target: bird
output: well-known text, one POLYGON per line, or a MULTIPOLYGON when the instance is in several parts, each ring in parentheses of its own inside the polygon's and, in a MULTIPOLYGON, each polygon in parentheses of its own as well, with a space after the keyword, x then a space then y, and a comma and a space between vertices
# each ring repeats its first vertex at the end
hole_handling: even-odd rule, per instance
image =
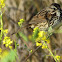
POLYGON ((59 21, 60 23, 61 19, 61 14, 62 16, 61 12, 62 12, 60 5, 57 3, 52 3, 50 6, 43 9, 36 14, 29 23, 30 26, 33 30, 36 26, 37 27, 41 30, 44 30, 49 27, 52 26, 52 27, 57 25, 59 21))
MULTIPOLYGON (((61 21, 62 17, 62 10, 59 4, 57 3, 52 3, 50 6, 45 8, 40 11, 34 16, 33 17, 29 22, 24 23, 22 27, 21 28, 26 28, 30 31, 31 31, 36 27, 37 27, 41 30, 46 30, 48 27, 53 26, 51 27, 57 26, 57 24, 61 21)), ((12 35, 19 32, 21 29, 20 29, 16 32, 11 34, 12 35)))

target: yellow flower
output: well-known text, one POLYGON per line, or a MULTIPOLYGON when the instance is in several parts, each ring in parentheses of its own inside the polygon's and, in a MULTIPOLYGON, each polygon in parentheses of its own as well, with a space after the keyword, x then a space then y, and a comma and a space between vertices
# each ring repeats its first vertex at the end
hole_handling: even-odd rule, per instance
POLYGON ((9 38, 6 42, 8 44, 12 44, 13 42, 13 40, 12 42, 9 38))
POLYGON ((48 37, 48 33, 44 31, 40 31, 38 34, 38 37, 42 39, 40 40, 47 41, 47 43, 50 43, 50 39, 48 37))
POLYGON ((23 23, 25 21, 23 19, 19 19, 21 20, 19 21, 23 23))
POLYGON ((12 49, 12 46, 9 46, 10 49, 12 49))
POLYGON ((59 61, 60 60, 60 56, 58 55, 56 55, 55 58, 59 61))
POLYGON ((42 43, 36 42, 36 46, 42 46, 42 43))
POLYGON ((11 41, 10 37, 6 37, 8 36, 4 37, 3 41, 3 45, 4 43, 6 47, 12 48, 11 45, 13 42, 14 41, 11 41))
POLYGON ((47 32, 43 31, 40 31, 38 34, 38 36, 42 38, 42 40, 45 40, 47 37, 47 32))
POLYGON ((5 44, 6 47, 10 46, 8 45, 10 44, 5 44))
POLYGON ((35 42, 41 41, 41 38, 37 37, 39 38, 36 38, 35 42))
POLYGON ((44 35, 44 31, 41 31, 38 33, 39 37, 43 37, 44 35))
POLYGON ((35 27, 33 31, 34 32, 35 32, 40 29, 37 27, 35 27))
POLYGON ((8 29, 6 29, 5 28, 4 33, 8 33, 8 29))
POLYGON ((0 47, 0 52, 1 54, 2 50, 0 47))
POLYGON ((50 43, 50 39, 46 39, 47 43, 50 43))
POLYGON ((47 47, 48 46, 42 45, 42 49, 46 49, 47 47))
POLYGON ((29 51, 32 53, 32 50, 29 51))
POLYGON ((4 37, 4 40, 6 40, 10 38, 11 37, 6 37, 8 36, 4 37))
POLYGON ((21 28, 23 22, 25 21, 22 19, 20 19, 18 23, 18 24, 21 28))
POLYGON ((5 5, 4 0, 0 0, 0 8, 3 8, 5 5))
POLYGON ((4 37, 3 41, 3 45, 4 44, 8 43, 5 41, 8 41, 9 37, 5 36, 7 37, 4 37))
POLYGON ((4 45, 6 43, 4 39, 3 42, 4 45))

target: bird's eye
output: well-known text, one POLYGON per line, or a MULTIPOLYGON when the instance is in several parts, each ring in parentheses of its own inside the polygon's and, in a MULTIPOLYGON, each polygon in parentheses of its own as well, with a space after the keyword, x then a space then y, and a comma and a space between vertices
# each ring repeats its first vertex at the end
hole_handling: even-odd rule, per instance
POLYGON ((50 8, 55 10, 57 9, 55 8, 50 8))
POLYGON ((55 6, 51 6, 51 9, 56 10, 57 8, 55 6))
POLYGON ((55 8, 52 9, 57 10, 55 8))

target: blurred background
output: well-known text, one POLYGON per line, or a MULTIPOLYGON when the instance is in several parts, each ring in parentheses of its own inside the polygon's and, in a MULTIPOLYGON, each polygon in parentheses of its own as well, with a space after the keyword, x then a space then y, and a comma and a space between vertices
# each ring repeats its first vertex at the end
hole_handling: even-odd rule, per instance
MULTIPOLYGON (((23 24, 24 27, 25 25, 26 24, 31 20, 33 16, 37 14, 37 12, 38 12, 44 8, 49 6, 50 4, 55 3, 59 3, 62 9, 62 0, 6 0, 5 2, 6 6, 5 7, 5 11, 3 15, 4 29, 8 29, 8 34, 6 35, 10 36, 11 39, 16 41, 19 46, 17 48, 17 53, 19 61, 18 60, 15 62, 20 62, 18 61, 23 62, 23 61, 26 62, 55 62, 53 58, 49 56, 45 56, 50 54, 47 50, 43 50, 41 47, 39 48, 35 46, 35 42, 30 41, 30 35, 32 34, 32 30, 22 27, 20 28, 18 25, 18 23, 20 19, 24 19, 26 23, 23 24), (10 35, 13 33, 18 32, 18 30, 21 30, 19 32, 23 32, 25 36, 29 38, 29 41, 26 42, 18 33, 16 37, 16 34, 10 35), (31 50, 32 48, 32 51, 35 51, 32 55, 30 51, 29 50, 29 48, 31 50), (27 48, 26 46, 27 44, 27 48)), ((61 62, 62 62, 62 33, 55 33, 57 34, 53 34, 51 37, 51 40, 50 49, 51 47, 53 54, 56 50, 56 54, 61 56, 61 62)), ((58 28, 61 29, 62 29, 62 27, 58 28)), ((1 45, 3 48, 5 47, 1 45)))

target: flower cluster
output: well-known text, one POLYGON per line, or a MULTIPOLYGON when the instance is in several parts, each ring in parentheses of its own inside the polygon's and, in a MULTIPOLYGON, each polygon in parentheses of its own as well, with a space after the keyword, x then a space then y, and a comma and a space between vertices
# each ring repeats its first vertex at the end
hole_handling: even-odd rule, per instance
POLYGON ((12 45, 13 41, 11 41, 10 37, 6 37, 8 36, 4 37, 3 42, 4 45, 5 43, 5 46, 10 48, 11 49, 12 48, 11 43, 12 45))
POLYGON ((43 50, 44 49, 49 49, 47 50, 51 53, 51 57, 52 55, 53 57, 56 62, 59 61, 60 61, 60 56, 56 55, 57 56, 53 55, 53 54, 49 48, 47 44, 51 43, 50 42, 50 40, 49 36, 53 34, 52 33, 51 30, 52 32, 52 27, 49 27, 48 33, 47 31, 40 31, 38 27, 36 27, 35 29, 34 27, 33 34, 34 32, 33 36, 35 37, 36 46, 41 46, 43 50))
POLYGON ((37 26, 35 29, 34 27, 33 34, 34 39, 35 37, 36 46, 42 46, 42 49, 48 48, 47 47, 45 43, 45 41, 48 43, 50 43, 50 39, 48 37, 48 33, 45 31, 40 31, 40 30, 37 26))
POLYGON ((58 62, 60 60, 60 56, 58 55, 56 55, 55 58, 58 62))
POLYGON ((0 8, 4 8, 5 5, 4 0, 0 0, 0 8))
POLYGON ((40 42, 36 42, 36 46, 42 46, 42 43, 40 42))
POLYGON ((42 41, 47 41, 47 43, 50 43, 50 39, 48 37, 48 33, 45 31, 41 31, 38 33, 38 37, 41 38, 42 41))
POLYGON ((8 33, 8 29, 6 29, 4 30, 2 31, 7 34, 8 33))
POLYGON ((0 28, 0 29, 3 33, 5 36, 8 32, 8 29, 5 29, 5 30, 2 28, 0 28))
POLYGON ((25 21, 22 19, 20 19, 18 23, 18 24, 21 28, 23 22, 25 21))

